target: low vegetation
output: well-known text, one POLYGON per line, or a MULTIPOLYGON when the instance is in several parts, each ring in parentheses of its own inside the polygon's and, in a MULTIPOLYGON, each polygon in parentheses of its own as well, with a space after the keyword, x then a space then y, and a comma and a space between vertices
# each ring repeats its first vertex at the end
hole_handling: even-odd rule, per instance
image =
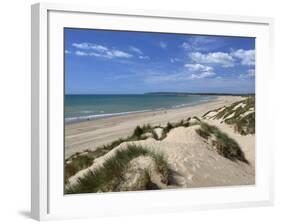
POLYGON ((235 126, 234 127, 235 131, 236 131, 242 135, 253 134, 255 134, 255 98, 256 97, 252 96, 244 100, 236 102, 231 105, 227 107, 217 108, 219 109, 209 111, 203 115, 203 118, 210 117, 208 118, 215 119, 220 119, 227 124, 235 126), (215 114, 209 117, 210 113, 214 113, 215 114))
POLYGON ((71 162, 65 162, 65 170, 64 168, 65 175, 64 173, 65 183, 66 183, 69 177, 70 177, 76 173, 80 170, 84 169, 90 166, 93 162, 94 156, 93 158, 92 153, 88 152, 87 155, 79 155, 76 157, 73 156, 71 162))
POLYGON ((190 118, 185 119, 187 120, 182 120, 176 123, 172 123, 168 122, 167 125, 163 128, 163 132, 161 138, 158 139, 161 140, 162 140, 166 138, 168 133, 173 129, 179 127, 188 127, 192 124, 188 121, 190 121, 190 118))
POLYGON ((102 192, 106 192, 110 191, 112 192, 128 190, 145 190, 154 189, 158 187, 154 184, 151 179, 148 171, 139 179, 142 183, 138 184, 144 189, 125 189, 121 187, 124 180, 124 175, 129 166, 129 162, 136 158, 140 156, 148 156, 152 158, 156 166, 157 170, 162 176, 162 182, 166 184, 168 183, 169 175, 169 167, 163 155, 154 153, 148 149, 140 146, 133 145, 129 145, 126 149, 118 151, 115 156, 110 158, 104 162, 103 166, 102 166, 94 171, 90 171, 82 178, 78 179, 78 184, 73 187, 67 188, 65 193, 68 194, 83 193, 102 192))
MULTIPOLYGON (((200 128, 195 131, 206 140, 210 141, 215 150, 221 155, 233 161, 239 160, 248 163, 243 153, 238 144, 224 133, 214 126, 209 125, 203 122, 197 117, 189 117, 189 118, 173 123, 168 122, 165 126, 153 126, 149 125, 137 126, 131 135, 126 138, 120 138, 108 144, 98 147, 93 151, 87 150, 83 152, 74 154, 74 155, 65 160, 65 184, 68 185, 68 179, 79 171, 87 168, 93 164, 96 158, 99 158, 118 146, 122 143, 126 142, 144 140, 148 138, 153 138, 156 140, 161 140, 165 139, 171 130, 178 127, 189 127, 193 125, 200 125, 200 128), (155 128, 162 128, 161 136, 155 132, 155 128)), ((126 171, 129 162, 133 159, 143 155, 151 156, 157 165, 159 171, 163 176, 163 183, 168 182, 169 170, 168 165, 163 156, 153 153, 145 148, 129 144, 127 150, 121 150, 117 152, 116 156, 107 160, 101 168, 93 172, 89 172, 83 179, 79 179, 79 184, 73 188, 67 188, 66 193, 83 193, 96 192, 111 191, 134 190, 132 189, 120 189, 123 176, 126 171)), ((255 119, 253 113, 250 113, 240 119, 235 121, 236 129, 239 133, 251 133, 252 131, 251 127, 255 119)), ((151 180, 148 173, 142 176, 141 182, 139 186, 143 186, 137 190, 147 189, 157 189, 157 186, 151 180)), ((253 101, 249 99, 248 108, 251 108, 253 101)), ((227 116, 220 113, 223 111, 220 107, 218 116, 227 116)), ((239 104, 237 103, 230 108, 233 108, 239 104)), ((231 112, 231 109, 226 109, 230 112, 231 112)))
POLYGON ((88 150, 85 151, 81 153, 77 153, 67 159, 66 158, 65 167, 65 180, 66 182, 68 178, 73 175, 79 171, 88 167, 93 163, 94 159, 95 159, 104 155, 119 145, 124 142, 142 140, 148 138, 142 135, 147 132, 152 130, 152 128, 148 125, 144 125, 143 127, 137 126, 134 131, 132 135, 126 138, 120 138, 108 144, 99 147, 92 151, 88 150))
POLYGON ((66 159, 65 164, 65 183, 67 183, 67 179, 79 171, 88 167, 93 164, 95 159, 104 155, 119 145, 124 142, 143 140, 148 139, 146 138, 151 137, 157 140, 163 140, 172 129, 180 126, 187 127, 195 123, 190 123, 191 118, 190 117, 185 120, 181 120, 180 122, 174 123, 166 123, 168 124, 161 129, 163 129, 162 136, 158 137, 154 129, 161 127, 159 126, 152 126, 148 124, 146 125, 136 127, 133 132, 132 135, 126 138, 120 138, 108 144, 101 146, 97 148, 93 151, 87 150, 83 152, 74 154, 74 155, 66 159))
POLYGON ((154 128, 151 125, 147 124, 148 125, 138 126, 136 127, 132 135, 128 140, 141 140, 147 138, 144 134, 148 133, 152 133, 154 132, 154 128))
POLYGON ((226 134, 222 132, 216 127, 203 122, 201 122, 200 127, 200 128, 196 130, 197 134, 201 136, 203 138, 210 141, 213 147, 218 153, 224 157, 233 161, 237 161, 238 160, 243 162, 248 163, 243 152, 237 142, 226 134))

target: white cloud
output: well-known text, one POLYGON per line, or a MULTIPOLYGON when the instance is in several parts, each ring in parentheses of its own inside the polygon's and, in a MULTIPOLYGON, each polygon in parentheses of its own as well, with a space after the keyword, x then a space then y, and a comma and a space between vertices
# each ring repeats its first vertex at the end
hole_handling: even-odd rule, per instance
POLYGON ((75 53, 78 56, 91 56, 109 59, 119 58, 128 59, 134 57, 138 58, 142 60, 146 60, 150 59, 150 57, 142 54, 144 53, 138 48, 133 46, 129 46, 129 49, 131 53, 127 52, 114 48, 113 48, 93 43, 83 42, 81 43, 73 43, 72 46, 78 49, 75 53), (135 55, 131 54, 132 52, 136 54, 135 55))
POLYGON ((109 59, 118 58, 129 58, 133 57, 133 55, 123 51, 115 49, 109 49, 109 48, 105 46, 92 43, 82 42, 84 43, 73 43, 72 46, 79 49, 74 53, 78 56, 91 56, 105 58, 109 59))
POLYGON ((65 54, 71 54, 71 51, 67 50, 65 50, 65 54))
POLYGON ((112 51, 108 51, 101 53, 93 52, 89 52, 88 55, 91 56, 105 58, 109 59, 118 58, 129 58, 133 57, 132 55, 122 51, 118 50, 110 50, 112 51))
POLYGON ((139 59, 146 60, 150 59, 150 57, 146 56, 139 55, 138 57, 139 59))
POLYGON ((209 72, 205 71, 207 72, 203 72, 196 74, 191 74, 190 79, 192 80, 197 79, 201 79, 211 77, 212 77, 216 74, 213 72, 209 72))
POLYGON ((113 50, 111 51, 107 51, 107 54, 109 58, 115 58, 113 57, 124 58, 131 58, 132 56, 132 55, 123 51, 117 50, 113 50))
POLYGON ((250 66, 255 65, 255 50, 250 50, 238 49, 238 50, 231 52, 231 54, 232 56, 237 58, 241 60, 241 64, 243 65, 247 65, 250 66))
POLYGON ((192 52, 194 53, 190 53, 189 55, 192 60, 193 61, 197 63, 208 64, 219 64, 223 66, 221 67, 233 67, 234 65, 235 60, 233 58, 230 54, 222 52, 216 52, 208 53, 204 54, 199 52, 192 52))
POLYGON ((239 75, 239 79, 244 79, 253 78, 255 75, 255 69, 249 69, 245 74, 241 74, 239 75))
POLYGON ((139 49, 139 48, 132 46, 131 45, 129 49, 131 49, 129 50, 135 53, 139 54, 137 57, 142 60, 146 60, 150 59, 150 57, 145 55, 144 56, 142 50, 139 49))
POLYGON ((161 42, 160 40, 159 45, 162 49, 166 49, 167 47, 167 43, 162 41, 161 42))
POLYGON ((132 46, 131 45, 129 49, 131 50, 129 51, 132 51, 138 54, 143 54, 143 53, 139 48, 132 46))
POLYGON ((181 60, 178 58, 170 58, 170 62, 173 63, 179 62, 181 60))
POLYGON ((94 52, 90 52, 86 54, 89 56, 100 57, 107 58, 111 58, 106 55, 108 54, 102 54, 94 52))
POLYGON ((213 67, 199 64, 185 64, 184 67, 186 67, 189 71, 194 72, 198 72, 196 71, 203 72, 211 72, 213 71, 213 67))
POLYGON ((172 74, 158 74, 152 73, 148 75, 145 79, 145 82, 154 84, 158 83, 173 82, 178 82, 194 80, 198 79, 202 79, 212 77, 216 75, 216 73, 214 72, 212 67, 199 64, 186 64, 184 68, 188 68, 180 72, 172 74))
POLYGON ((82 49, 86 50, 84 49, 89 49, 89 43, 73 43, 72 46, 76 48, 82 49))
POLYGON ((191 44, 187 42, 183 42, 181 46, 184 50, 192 50, 192 48, 191 44))
POLYGON ((212 52, 208 53, 194 52, 190 53, 189 56, 191 60, 197 63, 208 64, 219 64, 223 67, 234 67, 236 61, 241 61, 241 65, 244 65, 251 66, 255 65, 255 50, 250 50, 238 49, 240 50, 233 51, 229 53, 223 52, 212 52))
POLYGON ((223 45, 224 45, 224 43, 216 38, 207 36, 193 36, 189 38, 180 45, 184 50, 189 51, 208 51, 213 50, 223 45))
POLYGON ((73 43, 72 46, 79 49, 86 50, 93 50, 97 51, 102 52, 108 51, 108 48, 105 46, 92 43, 82 42, 84 43, 73 43))
POLYGON ((78 51, 80 50, 76 51, 75 50, 75 55, 80 56, 88 56, 89 54, 83 51, 78 51))

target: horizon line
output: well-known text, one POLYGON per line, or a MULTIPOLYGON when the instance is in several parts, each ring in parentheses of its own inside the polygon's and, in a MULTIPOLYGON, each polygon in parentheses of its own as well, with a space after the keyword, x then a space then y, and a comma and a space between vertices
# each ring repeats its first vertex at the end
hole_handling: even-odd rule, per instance
POLYGON ((66 93, 63 95, 141 95, 158 94, 196 94, 201 95, 199 94, 210 95, 214 94, 219 95, 255 95, 255 92, 182 92, 164 91, 156 91, 158 92, 153 92, 135 93, 66 93))

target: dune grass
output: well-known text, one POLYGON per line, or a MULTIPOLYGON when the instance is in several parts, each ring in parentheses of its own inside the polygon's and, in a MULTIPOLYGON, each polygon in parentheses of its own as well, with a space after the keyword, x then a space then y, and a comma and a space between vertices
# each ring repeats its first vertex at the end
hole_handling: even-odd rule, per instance
MULTIPOLYGON (((68 188, 64 191, 67 194, 86 193, 101 192, 109 192, 123 191, 120 189, 120 185, 124 179, 124 174, 126 171, 131 160, 140 156, 150 156, 154 161, 158 171, 160 173, 163 175, 163 183, 168 183, 169 169, 168 164, 164 158, 163 155, 154 153, 143 147, 134 145, 130 145, 124 150, 118 151, 115 156, 110 158, 104 162, 103 166, 94 171, 90 171, 82 178, 78 179, 78 184, 73 187, 68 188)), ((153 185, 148 175, 146 175, 146 178, 143 178, 144 183, 142 183, 142 186, 145 186, 145 189, 136 189, 139 190, 151 189, 153 185)))
POLYGON ((99 157, 104 155, 114 148, 121 144, 123 142, 127 140, 122 138, 121 138, 114 141, 109 144, 99 147, 95 150, 93 151, 87 150, 80 153, 77 153, 67 159, 66 158, 65 165, 64 173, 65 183, 69 177, 73 175, 79 171, 88 167, 93 163, 95 159, 99 157))
MULTIPOLYGON (((64 178, 66 183, 69 177, 70 177, 79 171, 88 167, 93 164, 95 159, 104 155, 122 143, 132 141, 144 140, 148 138, 147 134, 151 134, 151 137, 157 140, 161 140, 165 139, 168 133, 173 129, 179 127, 188 127, 193 124, 189 122, 191 118, 189 116, 187 119, 179 121, 180 122, 172 123, 168 122, 166 126, 163 128, 162 136, 159 138, 154 130, 155 128, 159 128, 161 126, 152 126, 148 124, 141 126, 136 127, 131 135, 125 138, 120 138, 108 144, 103 145, 99 147, 92 151, 88 150, 80 153, 77 153, 70 157, 66 159, 65 164, 65 173, 64 178)), ((196 117, 196 120, 201 120, 196 117)))
POLYGON ((93 163, 93 159, 90 153, 86 155, 79 155, 78 157, 74 157, 71 161, 70 163, 65 162, 65 171, 64 169, 65 175, 64 173, 65 183, 68 179, 68 178, 76 173, 80 170, 84 169, 88 167, 93 163))
POLYGON ((237 161, 238 160, 247 163, 249 163, 245 157, 244 153, 243 152, 237 142, 226 134, 220 131, 217 127, 201 122, 200 128, 196 130, 197 134, 204 138, 204 139, 208 139, 214 136, 214 139, 211 139, 212 145, 220 155, 224 156, 224 157, 233 161, 237 161))
POLYGON ((173 129, 179 127, 188 127, 192 124, 189 122, 191 118, 190 117, 185 120, 182 120, 178 122, 174 123, 172 123, 168 122, 166 126, 163 128, 162 137, 158 139, 161 140, 162 140, 166 138, 168 133, 173 129))
POLYGON ((133 133, 130 138, 130 139, 134 139, 138 140, 143 138, 142 136, 144 135, 142 134, 149 133, 147 132, 151 133, 155 130, 152 129, 154 129, 150 124, 146 124, 148 125, 138 126, 136 127, 133 133))
POLYGON ((252 96, 244 100, 236 102, 229 106, 218 112, 222 108, 220 108, 213 110, 209 111, 202 116, 205 117, 210 113, 213 112, 217 112, 212 118, 219 119, 221 119, 227 124, 233 125, 235 130, 236 131, 242 135, 253 134, 255 133, 255 114, 254 110, 255 106, 255 98, 256 97, 252 96), (244 105, 242 106, 236 107, 240 104, 244 105), (249 110, 253 110, 252 112, 249 110))
POLYGON ((120 138, 108 144, 106 144, 96 148, 94 151, 87 150, 83 152, 74 154, 74 155, 66 159, 65 168, 65 178, 67 179, 78 171, 86 168, 92 164, 95 158, 101 157, 119 145, 124 142, 133 141, 144 140, 148 138, 145 134, 150 133, 152 138, 159 140, 163 140, 167 136, 168 132, 174 128, 182 126, 187 128, 190 124, 188 121, 191 119, 189 118, 186 120, 182 120, 178 122, 173 124, 168 122, 166 126, 163 129, 162 137, 158 139, 158 137, 154 130, 155 128, 159 128, 160 126, 152 126, 148 124, 141 126, 137 126, 134 130, 131 136, 124 138, 120 138))
POLYGON ((205 117, 210 113, 213 112, 217 112, 223 108, 225 108, 225 106, 221 107, 220 107, 216 109, 207 111, 202 117, 204 118, 205 117))
POLYGON ((240 119, 235 122, 235 127, 234 125, 235 130, 241 134, 241 135, 254 134, 255 134, 255 112, 254 112, 250 114, 249 114, 244 117, 240 119))
POLYGON ((154 131, 150 125, 145 125, 141 127, 139 126, 138 125, 135 129, 132 135, 126 138, 120 138, 108 144, 98 147, 94 150, 93 151, 87 150, 81 153, 77 153, 67 159, 66 158, 65 167, 65 180, 66 182, 68 178, 73 175, 79 171, 88 167, 93 163, 94 159, 95 159, 104 155, 119 145, 124 142, 142 140, 146 139, 148 137, 143 136, 144 133, 151 132, 153 137, 157 137, 156 133, 154 131))

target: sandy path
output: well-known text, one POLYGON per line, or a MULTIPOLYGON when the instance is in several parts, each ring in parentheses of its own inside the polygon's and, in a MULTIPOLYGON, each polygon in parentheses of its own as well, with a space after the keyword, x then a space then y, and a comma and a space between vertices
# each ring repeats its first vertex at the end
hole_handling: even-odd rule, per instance
POLYGON ((65 156, 66 158, 75 153, 83 151, 87 149, 93 150, 97 147, 104 144, 109 143, 121 137, 125 137, 131 134, 136 126, 145 124, 158 125, 165 124, 168 122, 175 122, 188 117, 197 116, 199 117, 208 111, 225 105, 229 105, 236 101, 241 100, 241 97, 231 96, 220 96, 214 101, 190 107, 167 110, 164 111, 148 112, 137 114, 133 114, 103 119, 88 121, 72 124, 67 124, 65 127, 65 156))

